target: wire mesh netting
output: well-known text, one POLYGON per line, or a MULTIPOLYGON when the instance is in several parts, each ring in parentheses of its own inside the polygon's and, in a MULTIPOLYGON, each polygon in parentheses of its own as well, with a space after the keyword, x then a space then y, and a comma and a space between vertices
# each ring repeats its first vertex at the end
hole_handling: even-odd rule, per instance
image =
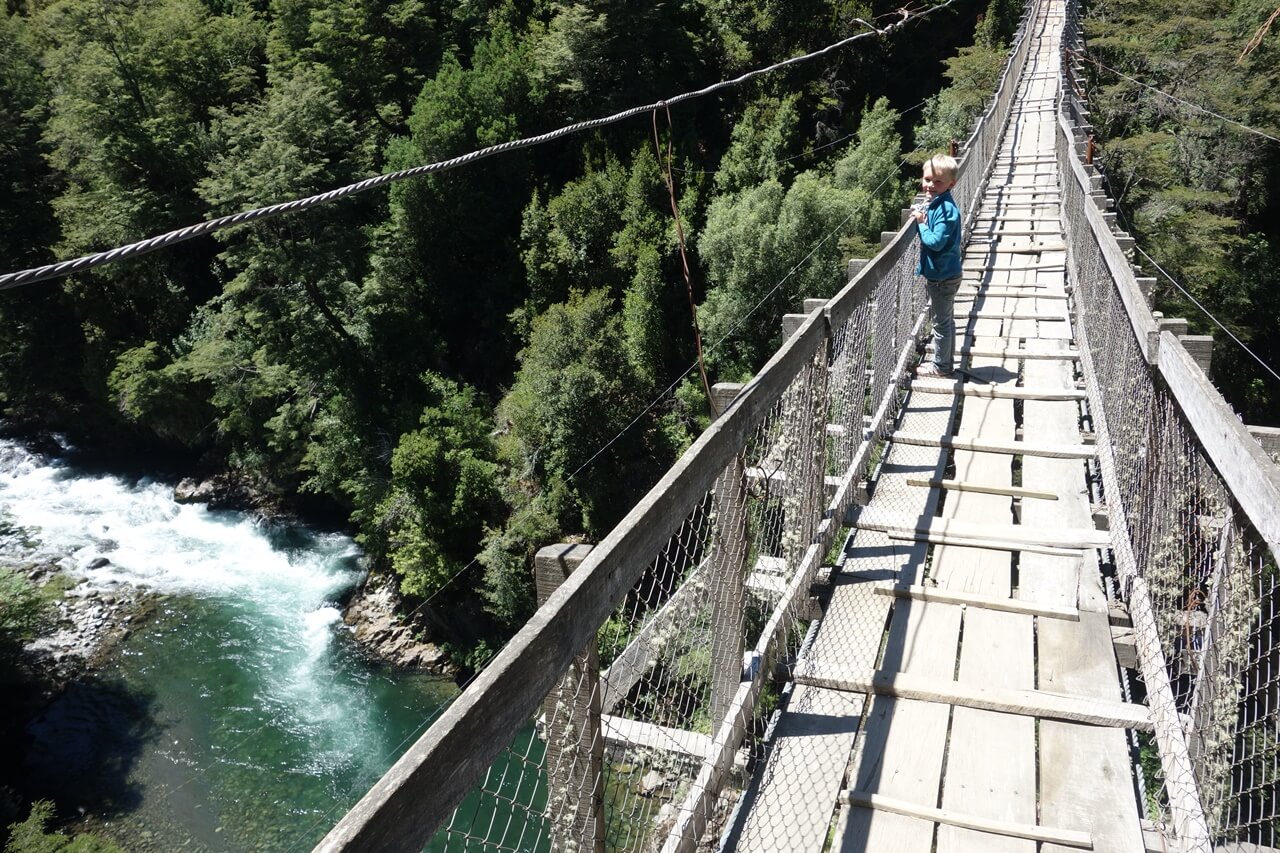
MULTIPOLYGON (((694 790, 723 720, 746 720, 728 774, 744 772, 752 736, 760 735, 769 704, 744 703, 740 685, 759 679, 761 668, 794 656, 806 626, 801 617, 809 586, 802 572, 819 517, 825 452, 826 348, 818 348, 748 435, 743 447, 680 525, 549 696, 531 730, 522 732, 490 771, 481 789, 459 808, 434 845, 441 850, 647 850, 660 848, 678 820, 722 821, 734 797, 694 790)), ((538 563, 540 595, 547 597, 585 555, 586 548, 569 548, 538 563)))
MULTIPOLYGON (((1149 605, 1152 630, 1135 634, 1138 655, 1143 661, 1144 688, 1164 680, 1186 742, 1186 755, 1169 755, 1148 737, 1137 743, 1149 816, 1160 824, 1177 824, 1178 800, 1187 789, 1199 795, 1208 837, 1190 846, 1203 850, 1237 843, 1272 848, 1280 841, 1280 810, 1277 806, 1280 658, 1276 629, 1277 561, 1227 487, 1172 391, 1148 360, 1154 342, 1140 340, 1120 288, 1139 292, 1126 263, 1121 271, 1130 281, 1117 282, 1117 246, 1086 212, 1095 204, 1079 181, 1064 181, 1064 199, 1078 308, 1081 314, 1100 446, 1104 446, 1103 495, 1117 533, 1124 537, 1115 555, 1121 590, 1132 612, 1149 605), (1140 593, 1150 604, 1134 600, 1140 593)), ((1073 86, 1064 112, 1073 117, 1088 115, 1073 86)), ((1061 138, 1059 157, 1067 163, 1069 139, 1061 138)), ((1068 23, 1078 39, 1078 21, 1073 14, 1068 23)), ((1179 346, 1166 334, 1159 346, 1179 346)))

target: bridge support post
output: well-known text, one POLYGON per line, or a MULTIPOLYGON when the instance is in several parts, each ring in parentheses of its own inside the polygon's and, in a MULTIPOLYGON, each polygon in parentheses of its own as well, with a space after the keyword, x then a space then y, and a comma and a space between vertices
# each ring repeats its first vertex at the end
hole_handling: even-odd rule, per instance
MULTIPOLYGON (((717 730, 730 709, 741 682, 745 641, 743 628, 746 560, 748 548, 747 496, 744 457, 738 453, 718 476, 715 485, 715 518, 710 583, 711 609, 711 718, 713 731, 717 730)), ((712 387, 712 395, 718 410, 723 411, 745 386, 738 383, 718 383, 712 387)))
MULTIPOLYGON (((545 723, 547 790, 546 814, 550 828, 551 849, 603 852, 605 835, 603 800, 603 770, 604 740, 601 728, 601 705, 598 651, 594 639, 573 660, 564 676, 542 704, 545 723)), ((544 603, 590 553, 592 546, 561 544, 543 548, 535 555, 535 582, 539 604, 544 603)))

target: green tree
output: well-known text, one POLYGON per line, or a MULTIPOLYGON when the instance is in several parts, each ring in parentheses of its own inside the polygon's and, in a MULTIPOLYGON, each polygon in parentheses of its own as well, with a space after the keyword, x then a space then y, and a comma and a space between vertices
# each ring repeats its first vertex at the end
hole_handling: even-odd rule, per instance
POLYGON ((34 639, 49 620, 49 608, 41 597, 38 589, 24 577, 12 569, 0 567, 0 658, 10 663, 16 658, 23 644, 34 639))
POLYGON ((977 117, 981 115, 988 101, 994 94, 1007 54, 1002 46, 975 45, 961 48, 955 56, 945 60, 945 76, 952 83, 928 100, 924 109, 922 122, 915 127, 915 137, 921 151, 930 154, 947 150, 951 141, 961 142, 967 138, 977 117))
POLYGON ((430 374, 421 377, 433 402, 422 411, 419 429, 401 435, 391 460, 391 477, 387 493, 376 507, 367 528, 377 531, 376 536, 385 542, 391 565, 400 577, 400 589, 407 595, 425 598, 448 584, 474 557, 486 525, 494 523, 499 505, 498 474, 488 413, 473 390, 430 374))
MULTIPOLYGON (((360 281, 366 273, 367 246, 357 225, 377 212, 371 199, 358 199, 346 207, 331 205, 225 232, 222 259, 231 275, 222 296, 199 313, 170 374, 209 387, 220 435, 250 470, 293 485, 310 442, 317 439, 315 416, 329 394, 363 387, 368 365, 360 317, 360 281)), ((201 195, 221 213, 286 199, 309 195, 365 176, 370 154, 360 147, 355 122, 344 112, 328 69, 300 63, 285 77, 274 81, 266 98, 249 110, 220 114, 216 129, 227 152, 211 161, 209 177, 200 183, 201 195)))
POLYGON ((30 814, 26 820, 9 826, 10 835, 4 853, 124 853, 123 849, 113 842, 92 834, 79 834, 71 838, 62 833, 49 833, 47 826, 54 818, 54 804, 46 800, 38 800, 32 804, 30 814))
POLYGON ((545 488, 574 478, 569 486, 579 512, 565 519, 572 529, 599 535, 626 509, 628 472, 647 467, 643 430, 628 433, 613 441, 644 404, 634 369, 619 344, 623 328, 615 301, 602 290, 585 294, 573 293, 568 301, 551 307, 533 322, 529 343, 520 353, 520 366, 511 389, 498 407, 499 422, 509 429, 499 444, 514 476, 545 488), (578 470, 602 448, 609 448, 589 468, 578 470))
MULTIPOLYGON (((43 157, 49 152, 41 139, 48 112, 49 89, 40 73, 38 51, 32 40, 32 27, 26 17, 10 12, 0 19, 0 236, 0 271, 11 272, 52 262, 51 248, 58 238, 51 203, 59 188, 43 157)), ((60 288, 55 284, 42 284, 0 294, 0 408, 16 420, 57 419, 66 416, 66 395, 79 387, 78 369, 80 337, 78 324, 60 288)))
POLYGON ((902 147, 894 126, 898 114, 882 99, 865 114, 858 142, 831 170, 819 168, 800 173, 788 189, 774 177, 739 193, 721 196, 713 200, 698 244, 711 285, 702 312, 707 340, 714 346, 710 355, 722 378, 745 379, 763 364, 780 343, 779 316, 797 307, 804 298, 830 297, 840 287, 843 257, 839 237, 861 238, 845 245, 863 245, 891 224, 906 195, 898 175, 896 153, 902 147))
POLYGON ((567 183, 544 203, 536 190, 524 211, 521 230, 522 257, 525 265, 528 294, 517 321, 527 334, 529 322, 553 304, 564 301, 572 290, 584 291, 605 288, 616 294, 624 273, 611 255, 626 198, 628 170, 609 152, 597 163, 587 150, 584 154, 585 165, 581 177, 567 183))
POLYGON ((749 104, 732 130, 731 144, 721 161, 715 176, 715 187, 718 193, 735 193, 773 179, 785 184, 795 170, 789 157, 797 153, 799 122, 798 112, 799 94, 793 94, 783 98, 762 97, 749 104))
MULTIPOLYGON (((52 95, 45 133, 51 163, 65 187, 53 204, 62 231, 58 255, 77 255, 120 245, 199 221, 204 209, 194 189, 215 149, 208 129, 214 112, 257 96, 264 31, 250 11, 219 17, 197 0, 62 0, 43 9, 35 20, 43 49, 41 59, 52 95)), ((149 340, 168 342, 185 327, 191 309, 217 291, 211 271, 213 241, 195 240, 181 250, 158 253, 77 275, 63 283, 80 317, 85 346, 83 367, 88 394, 101 399, 116 353, 149 340)))
POLYGON ((699 40, 696 35, 705 28, 696 3, 660 0, 646 4, 627 3, 623 0, 596 0, 592 3, 551 3, 551 20, 538 40, 533 56, 537 80, 555 92, 565 114, 580 119, 647 102, 686 89, 698 66, 699 40))
MULTIPOLYGON (((375 281, 366 299, 372 339, 391 349, 410 376, 431 369, 489 389, 508 375, 513 348, 506 336, 506 316, 519 304, 520 264, 517 241, 521 208, 531 189, 528 158, 518 152, 464 168, 428 176, 393 187, 389 227, 380 232, 375 281), (446 353, 444 364, 434 360, 446 353)), ((498 28, 479 44, 467 68, 455 57, 447 57, 438 74, 423 87, 410 119, 411 136, 394 139, 388 149, 389 166, 396 169, 437 161, 519 137, 536 117, 540 94, 528 73, 528 45, 508 28, 498 28)))
MULTIPOLYGON (((1108 0, 1093 7, 1086 25, 1089 51, 1125 77, 1094 66, 1090 72, 1096 129, 1101 145, 1099 157, 1123 217, 1123 224, 1158 264, 1271 365, 1280 360, 1280 346, 1268 332, 1280 321, 1280 307, 1267 273, 1280 259, 1280 202, 1275 175, 1280 174, 1280 149, 1262 138, 1204 112, 1187 108, 1147 86, 1280 136, 1280 50, 1274 38, 1263 39, 1255 49, 1242 55, 1242 48, 1275 6, 1258 0, 1240 0, 1178 10, 1177 14, 1126 0, 1108 0)), ((1213 377, 1229 401, 1252 423, 1280 423, 1275 403, 1280 391, 1252 359, 1224 338, 1215 351, 1213 377)), ((1196 333, 1214 333, 1213 322, 1161 277, 1154 306, 1168 315, 1186 316, 1196 333)))

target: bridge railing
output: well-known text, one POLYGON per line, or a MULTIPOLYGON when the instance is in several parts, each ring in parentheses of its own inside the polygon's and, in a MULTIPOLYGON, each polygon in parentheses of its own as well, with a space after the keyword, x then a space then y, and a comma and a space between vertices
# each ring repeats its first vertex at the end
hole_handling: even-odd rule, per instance
MULTIPOLYGON (((914 229, 904 226, 835 298, 807 314, 767 365, 746 387, 716 386, 726 409, 641 502, 599 545, 545 548, 538 558, 539 610, 493 661, 324 839, 317 850, 511 849, 516 850, 689 850, 728 811, 738 775, 775 701, 774 670, 794 660, 808 627, 810 586, 902 401, 901 383, 923 324, 924 293, 916 278, 914 229)), ((966 208, 976 199, 1009 112, 1028 46, 1025 20, 994 100, 967 142, 955 195, 966 208)))
MULTIPOLYGON (((1117 577, 1132 618, 1144 689, 1155 720, 1160 769, 1148 782, 1147 805, 1153 819, 1168 824, 1184 850, 1211 850, 1233 842, 1274 848, 1280 840, 1280 623, 1277 605, 1277 556, 1280 552, 1280 474, 1174 335, 1159 331, 1132 267, 1106 216, 1101 173, 1081 162, 1089 129, 1088 105, 1080 98, 1081 67, 1069 58, 1064 62, 1058 155, 1062 178, 1062 205, 1081 350, 1102 471, 1103 494, 1114 536, 1117 577)), ((1065 37, 1068 49, 1083 48, 1076 10, 1072 8, 1065 37)))

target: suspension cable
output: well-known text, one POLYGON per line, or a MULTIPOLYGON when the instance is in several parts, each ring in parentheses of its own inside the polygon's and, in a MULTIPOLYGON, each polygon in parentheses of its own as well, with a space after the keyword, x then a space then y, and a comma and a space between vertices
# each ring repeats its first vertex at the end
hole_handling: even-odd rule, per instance
POLYGON ((1135 249, 1155 267, 1175 288, 1257 362, 1264 369, 1279 381, 1280 374, 1268 364, 1219 320, 1150 255, 1139 246, 1135 244, 1135 249))

